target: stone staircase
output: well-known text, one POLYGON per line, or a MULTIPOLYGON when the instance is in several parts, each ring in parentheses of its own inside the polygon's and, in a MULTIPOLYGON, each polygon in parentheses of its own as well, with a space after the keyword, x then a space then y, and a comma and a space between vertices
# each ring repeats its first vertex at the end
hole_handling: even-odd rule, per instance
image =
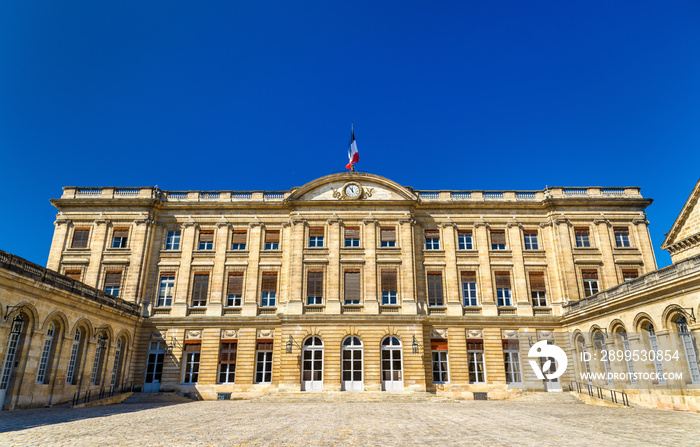
POLYGON ((561 392, 539 392, 527 391, 507 399, 508 401, 528 402, 557 403, 575 403, 580 401, 577 397, 567 391, 561 392))
POLYGON ((368 402, 391 403, 414 403, 418 402, 435 403, 453 403, 459 401, 445 397, 429 393, 413 392, 371 392, 365 391, 363 392, 288 392, 267 394, 251 399, 251 402, 288 402, 292 403, 309 402, 368 402))
POLYGON ((175 404, 192 402, 194 400, 175 393, 162 392, 160 393, 134 393, 121 403, 126 404, 156 404, 160 405, 169 404, 175 404))

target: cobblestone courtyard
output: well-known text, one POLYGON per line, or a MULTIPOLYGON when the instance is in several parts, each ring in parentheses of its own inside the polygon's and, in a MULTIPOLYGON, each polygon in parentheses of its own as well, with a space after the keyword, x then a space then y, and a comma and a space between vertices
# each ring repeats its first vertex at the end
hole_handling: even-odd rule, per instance
POLYGON ((83 409, 51 408, 0 413, 0 446, 95 446, 157 446, 190 445, 196 446, 233 445, 252 446, 359 445, 398 446, 417 445, 462 446, 474 443, 485 446, 516 445, 611 445, 622 446, 655 445, 700 445, 700 414, 634 408, 628 409, 584 405, 568 394, 550 395, 508 401, 420 402, 411 403, 343 402, 207 401, 170 404, 123 404, 83 409))

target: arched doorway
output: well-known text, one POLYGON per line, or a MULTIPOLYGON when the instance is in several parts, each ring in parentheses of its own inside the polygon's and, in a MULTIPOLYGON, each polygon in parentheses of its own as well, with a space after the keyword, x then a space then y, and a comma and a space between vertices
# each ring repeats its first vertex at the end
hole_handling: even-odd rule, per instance
POLYGON ((382 386, 384 391, 403 391, 402 360, 402 347, 401 343, 397 337, 390 336, 385 338, 381 344, 381 358, 382 380, 382 386))
POLYGON ((350 336, 343 341, 342 348, 342 387, 343 391, 363 391, 363 346, 361 341, 358 337, 350 336))
POLYGON ((302 391, 323 391, 323 343, 319 337, 310 337, 304 342, 302 350, 302 391))

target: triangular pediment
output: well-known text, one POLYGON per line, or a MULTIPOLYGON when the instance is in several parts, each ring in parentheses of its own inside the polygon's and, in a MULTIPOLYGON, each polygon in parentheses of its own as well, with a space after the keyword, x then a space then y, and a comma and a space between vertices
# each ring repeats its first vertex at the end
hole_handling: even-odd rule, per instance
POLYGON ((299 188, 294 189, 291 194, 287 197, 286 201, 328 201, 349 200, 372 201, 417 201, 418 197, 412 190, 384 177, 366 173, 349 172, 329 175, 312 181, 299 188), (349 197, 346 193, 346 187, 352 184, 358 186, 359 197, 349 197))
POLYGON ((662 245, 662 249, 668 249, 675 244, 679 243, 699 234, 700 234, 700 179, 696 184, 693 190, 675 221, 672 227, 662 245))

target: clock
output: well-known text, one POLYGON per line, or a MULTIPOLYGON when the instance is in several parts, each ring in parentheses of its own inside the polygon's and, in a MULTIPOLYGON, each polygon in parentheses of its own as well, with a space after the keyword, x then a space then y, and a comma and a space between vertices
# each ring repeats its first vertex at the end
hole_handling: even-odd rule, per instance
POLYGON ((349 183, 344 186, 343 191, 346 198, 351 199, 357 199, 361 196, 362 190, 361 186, 359 184, 353 183, 349 183))

